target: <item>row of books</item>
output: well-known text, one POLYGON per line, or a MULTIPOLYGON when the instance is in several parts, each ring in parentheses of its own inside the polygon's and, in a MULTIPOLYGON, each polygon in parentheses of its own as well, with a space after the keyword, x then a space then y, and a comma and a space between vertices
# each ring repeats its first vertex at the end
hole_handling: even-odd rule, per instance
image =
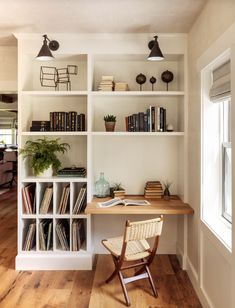
POLYGON ((34 248, 36 244, 36 223, 30 223, 28 227, 24 243, 23 248, 23 250, 28 251, 34 249, 34 248))
POLYGON ((45 220, 41 220, 39 224, 39 249, 43 251, 47 251, 51 249, 52 249, 52 242, 53 244, 52 237, 53 237, 52 230, 52 220, 44 219, 45 220))
POLYGON ((85 131, 85 114, 81 113, 82 114, 78 114, 75 110, 70 112, 50 112, 50 130, 53 131, 85 131))
POLYGON ((98 91, 127 91, 129 90, 128 83, 124 82, 114 82, 114 76, 102 76, 102 78, 98 86, 98 91))
MULTIPOLYGON (((51 219, 44 219, 39 222, 39 250, 44 251, 48 251, 53 249, 53 223, 51 219)), ((86 234, 85 230, 84 221, 83 219, 74 219, 72 223, 72 251, 79 251, 84 243, 86 238, 86 234)), ((58 221, 56 225, 56 233, 58 240, 59 245, 60 245, 62 250, 70 250, 69 229, 69 222, 64 219, 58 221)), ((23 250, 28 251, 33 250, 36 245, 36 223, 30 223, 27 229, 25 240, 23 246, 23 250)))
MULTIPOLYGON (((39 211, 40 214, 47 214, 50 208, 50 206, 52 202, 53 191, 53 187, 52 186, 48 186, 45 190, 43 196, 40 206, 39 211)), ((75 203, 73 209, 73 214, 78 214, 84 211, 84 210, 86 206, 86 190, 87 192, 86 184, 84 184, 84 186, 80 189, 75 203)), ((68 210, 69 204, 70 188, 69 183, 68 185, 63 187, 58 209, 58 214, 65 214, 68 210)), ((33 213, 28 213, 31 214, 33 213)))
POLYGON ((133 132, 137 131, 142 132, 165 132, 166 130, 166 109, 162 107, 160 107, 150 106, 146 111, 146 113, 142 112, 136 113, 129 116, 125 117, 126 131, 133 132))
POLYGON ((36 184, 34 183, 32 183, 27 185, 22 188, 22 196, 23 210, 24 214, 35 214, 36 212, 36 184))

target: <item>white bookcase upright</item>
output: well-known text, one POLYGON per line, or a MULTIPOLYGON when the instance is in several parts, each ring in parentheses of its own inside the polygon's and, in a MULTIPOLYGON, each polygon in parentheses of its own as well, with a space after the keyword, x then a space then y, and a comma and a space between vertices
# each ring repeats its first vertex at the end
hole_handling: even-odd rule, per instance
MULTIPOLYGON (((107 230, 105 222, 107 218, 91 219, 90 215, 73 215, 72 209, 82 184, 87 184, 87 202, 91 201, 94 193, 94 183, 100 172, 104 172, 107 179, 111 182, 122 182, 129 194, 143 194, 144 183, 149 180, 169 180, 173 182, 171 192, 180 196, 183 200, 187 202, 187 37, 180 34, 158 36, 165 58, 163 62, 150 62, 146 60, 149 52, 147 44, 154 34, 131 34, 115 35, 101 34, 97 35, 51 34, 50 37, 59 41, 60 47, 58 51, 54 52, 55 60, 46 63, 37 61, 35 57, 42 44, 42 36, 34 34, 18 34, 18 83, 19 105, 19 147, 23 146, 28 139, 34 140, 41 137, 58 138, 71 145, 68 153, 60 157, 63 166, 85 166, 87 170, 87 178, 64 178, 60 177, 42 178, 34 177, 27 163, 19 156, 18 213, 18 254, 16 258, 16 268, 23 270, 91 269, 94 253, 100 253, 100 238, 116 235, 118 227, 113 223, 113 229, 107 230), (125 117, 133 113, 144 112, 150 106, 162 106, 167 109, 167 122, 174 126, 174 132, 126 132, 125 117), (86 130, 82 132, 61 131, 53 132, 30 132, 31 120, 49 120, 49 113, 54 111, 75 111, 86 114, 86 130), (78 65, 78 75, 71 78, 72 91, 62 90, 56 91, 52 88, 43 88, 40 84, 40 66, 45 65, 63 68, 69 64, 78 65), (50 219, 53 223, 53 245, 50 251, 40 251, 38 226, 42 219, 50 219), (24 214, 22 204, 22 187, 29 183, 36 183, 36 213, 29 215, 24 214), (71 247, 72 231, 71 233, 73 219, 84 219, 86 232, 86 240, 81 250, 74 252, 71 247), (116 81, 124 81, 129 84, 130 92, 97 92, 102 75, 113 75, 116 81), (70 227, 70 251, 63 251, 59 244, 55 228, 59 219, 66 219, 70 227), (36 246, 34 251, 24 251, 23 248, 27 227, 32 221, 36 222, 36 246), (40 215, 39 208, 44 190, 49 183, 53 188, 53 200, 48 214, 40 215), (70 185, 70 202, 68 211, 63 215, 58 214, 58 205, 64 185, 70 185), (115 132, 105 132, 103 117, 107 114, 116 114, 117 122, 115 132), (161 80, 161 73, 168 69, 174 73, 174 80, 169 85, 169 91, 166 91, 166 85, 161 80), (143 91, 139 91, 139 87, 135 79, 140 72, 147 76, 147 82, 143 86, 143 91), (151 91, 150 76, 156 76, 155 91, 151 91)), ((165 235, 166 239, 172 245, 171 250, 185 258, 187 247, 187 241, 185 237, 187 224, 176 218, 168 222, 174 235, 165 235)), ((115 217, 110 217, 110 221, 115 222, 115 217)))

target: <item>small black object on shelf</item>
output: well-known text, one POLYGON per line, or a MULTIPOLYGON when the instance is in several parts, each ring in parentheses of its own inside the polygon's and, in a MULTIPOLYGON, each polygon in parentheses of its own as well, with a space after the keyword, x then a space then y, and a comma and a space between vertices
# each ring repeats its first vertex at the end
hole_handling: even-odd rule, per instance
POLYGON ((146 81, 146 76, 145 75, 141 73, 142 74, 137 75, 136 80, 136 81, 140 86, 140 91, 142 91, 142 86, 146 81))
POLYGON ((150 79, 150 83, 152 84, 152 91, 154 91, 154 84, 155 84, 157 80, 153 75, 150 79))
POLYGON ((174 78, 174 76, 172 72, 167 70, 162 73, 161 78, 163 82, 167 83, 167 92, 168 90, 168 83, 172 82, 174 78))

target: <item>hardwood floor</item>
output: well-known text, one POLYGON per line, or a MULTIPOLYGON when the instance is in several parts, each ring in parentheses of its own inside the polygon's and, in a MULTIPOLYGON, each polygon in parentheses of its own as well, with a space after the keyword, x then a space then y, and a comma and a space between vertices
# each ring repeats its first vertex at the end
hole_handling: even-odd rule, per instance
MULTIPOLYGON (((112 270, 111 256, 105 255, 99 256, 97 264, 97 269, 92 271, 14 271, 15 264, 17 232, 16 227, 17 223, 16 196, 16 192, 14 189, 0 196, 0 307, 3 308, 67 308, 102 308, 125 307, 122 293, 118 280, 115 280, 108 285, 104 283, 105 278, 109 275, 112 270)), ((202 307, 193 289, 186 272, 181 270, 175 256, 160 255, 154 260, 152 271, 159 295, 158 299, 153 298, 147 281, 137 282, 128 286, 129 294, 134 308, 139 307, 157 308, 164 307, 170 308, 197 307, 202 307)))

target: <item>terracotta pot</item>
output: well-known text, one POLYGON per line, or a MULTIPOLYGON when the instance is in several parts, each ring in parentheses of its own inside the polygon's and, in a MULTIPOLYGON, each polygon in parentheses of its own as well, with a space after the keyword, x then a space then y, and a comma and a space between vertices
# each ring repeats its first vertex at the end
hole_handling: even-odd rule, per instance
POLYGON ((113 132, 115 130, 115 126, 116 122, 106 122, 105 120, 105 125, 106 131, 111 132, 113 132))

